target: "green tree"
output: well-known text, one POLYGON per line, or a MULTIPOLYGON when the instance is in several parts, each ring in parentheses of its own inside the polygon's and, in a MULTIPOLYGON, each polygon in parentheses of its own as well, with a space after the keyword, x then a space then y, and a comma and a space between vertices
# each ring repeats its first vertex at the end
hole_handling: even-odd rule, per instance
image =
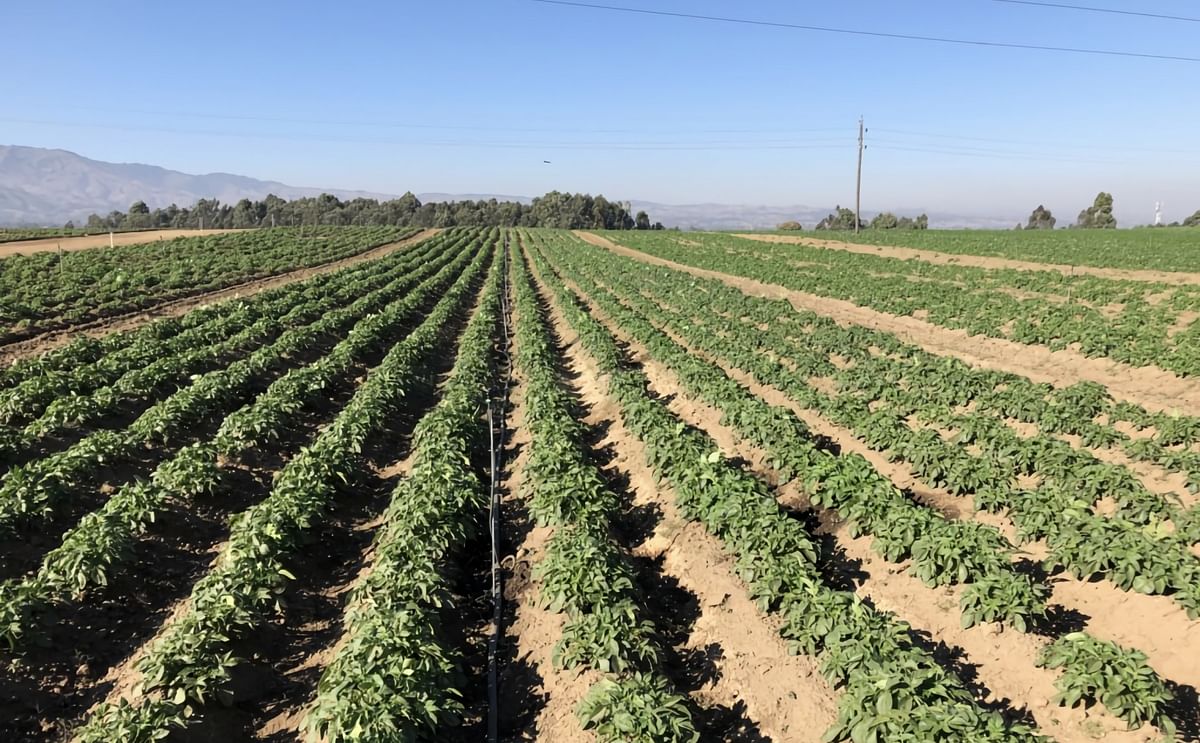
POLYGON ((1197 211, 1182 221, 1182 226, 1189 227, 1200 226, 1200 210, 1197 211))
POLYGON ((882 212, 874 217, 869 224, 870 229, 896 229, 900 224, 900 220, 892 212, 882 212))
POLYGON ((1113 203, 1113 196, 1106 192, 1099 192, 1092 206, 1081 211, 1078 217, 1076 226, 1083 228, 1092 228, 1111 229, 1116 228, 1117 224, 1116 220, 1112 213, 1113 203))
POLYGON ((640 230, 647 230, 651 229, 651 223, 648 214, 644 211, 638 211, 635 220, 635 229, 640 230))
POLYGON ((1038 205, 1036 209, 1032 212, 1024 229, 1053 229, 1057 221, 1050 211, 1042 205, 1038 205))
POLYGON ((150 210, 144 201, 138 200, 131 205, 126 216, 122 221, 125 229, 146 229, 153 226, 150 210))
MULTIPOLYGON (((835 207, 835 211, 819 222, 814 229, 819 230, 853 230, 856 222, 856 216, 854 211, 847 208, 843 208, 839 206, 835 207)), ((865 227, 865 223, 859 222, 859 227, 865 227)))

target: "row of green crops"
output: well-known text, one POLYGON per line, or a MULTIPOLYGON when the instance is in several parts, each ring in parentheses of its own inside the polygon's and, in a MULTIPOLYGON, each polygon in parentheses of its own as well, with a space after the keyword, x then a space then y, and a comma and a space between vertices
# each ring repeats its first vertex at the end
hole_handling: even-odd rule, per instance
POLYGON ((448 252, 456 258, 420 282, 420 272, 394 280, 401 284, 398 295, 382 288, 368 293, 349 305, 326 313, 312 337, 297 336, 309 349, 320 346, 325 338, 345 335, 340 342, 313 363, 293 369, 274 381, 250 403, 226 417, 217 433, 209 440, 184 447, 160 464, 148 482, 131 482, 119 488, 99 510, 88 515, 66 533, 60 546, 50 551, 34 574, 0 585, 0 636, 14 645, 48 607, 83 598, 84 592, 93 586, 106 584, 110 574, 128 560, 134 540, 153 522, 172 498, 184 501, 210 494, 221 487, 223 469, 233 466, 244 451, 278 437, 294 417, 317 400, 356 364, 386 350, 453 281, 479 252, 479 242, 464 239, 466 247, 451 245, 448 252))
POLYGON ((563 250, 552 251, 554 261, 619 327, 643 345, 651 356, 672 370, 688 393, 721 410, 723 420, 740 438, 766 451, 784 481, 802 475, 813 506, 831 507, 852 524, 853 532, 874 536, 874 549, 891 562, 913 559, 912 572, 929 586, 967 583, 962 602, 963 624, 970 627, 978 621, 1002 621, 1024 632, 1045 614, 1046 587, 1018 572, 1012 564, 1013 546, 993 527, 945 518, 937 511, 906 497, 865 459, 855 454, 838 456, 820 448, 802 421, 789 409, 767 403, 730 378, 721 368, 694 355, 595 282, 598 277, 628 296, 637 296, 638 281, 631 272, 614 273, 603 255, 563 250))
POLYGON ((709 436, 686 427, 663 403, 649 394, 646 374, 631 366, 611 335, 563 285, 540 254, 546 237, 530 234, 535 264, 568 320, 608 378, 608 390, 620 407, 627 426, 646 446, 647 464, 675 489, 682 514, 705 525, 736 558, 738 570, 761 608, 782 618, 782 633, 797 651, 821 656, 823 674, 841 690, 838 721, 824 738, 829 741, 908 740, 1026 741, 1043 739, 1023 725, 1008 726, 1000 716, 980 708, 962 680, 938 664, 931 655, 914 643, 908 626, 866 604, 852 593, 830 589, 817 566, 818 545, 800 522, 787 516, 761 482, 724 458, 709 436))
POLYGON ((811 235, 816 238, 862 244, 893 246, 928 250, 953 254, 984 256, 1066 265, 1171 271, 1200 271, 1200 257, 1196 249, 1200 242, 1200 228, 1173 228, 1169 229, 1048 231, 980 230, 864 231, 857 234, 845 232, 818 232, 811 235))
MULTIPOLYGON (((341 307, 371 292, 373 298, 399 296, 420 281, 429 267, 450 260, 445 240, 433 239, 420 250, 393 255, 370 268, 355 267, 335 281, 301 282, 245 300, 219 304, 214 318, 161 341, 146 336, 133 345, 73 369, 34 376, 0 392, 0 461, 19 459, 24 451, 46 444, 42 440, 68 429, 95 425, 106 416, 136 404, 150 404, 189 384, 193 377, 226 367, 273 339, 278 328, 294 327, 317 321, 333 308, 341 307)), ((337 329, 326 321, 323 326, 337 329)))
POLYGON ((0 336, 18 337, 147 307, 165 301, 353 256, 380 245, 415 235, 414 229, 383 227, 338 227, 313 229, 303 235, 291 228, 239 232, 71 252, 16 255, 0 259, 0 336))
POLYGON ((354 587, 344 612, 343 636, 336 653, 322 675, 303 727, 315 738, 328 743, 405 741, 436 737, 459 724, 463 712, 464 680, 462 654, 443 623, 452 606, 459 564, 471 539, 479 533, 488 499, 476 465, 487 457, 486 403, 494 377, 493 353, 500 317, 505 261, 495 260, 477 310, 461 338, 458 356, 436 406, 414 428, 410 472, 395 488, 372 546, 373 557, 364 578, 354 587))
POLYGON ((525 391, 524 425, 529 431, 528 457, 525 466, 525 496, 537 525, 554 529, 543 559, 534 569, 539 583, 542 603, 551 610, 568 615, 552 658, 561 669, 588 668, 608 675, 593 686, 577 711, 582 725, 606 742, 636 741, 669 743, 699 739, 688 708, 661 670, 662 653, 654 624, 648 620, 627 558, 609 534, 610 521, 620 504, 585 453, 585 429, 573 415, 572 401, 556 372, 554 348, 523 258, 519 254, 513 258, 513 283, 516 312, 516 368, 520 371, 525 391))
POLYGON ((70 229, 50 227, 46 228, 4 227, 0 229, 0 243, 18 241, 42 239, 58 237, 76 237, 94 233, 99 231, 90 232, 81 228, 70 229))
MULTIPOLYGON (((640 290, 652 292, 655 303, 627 289, 622 295, 698 349, 785 393, 800 405, 821 412, 894 461, 904 462, 925 484, 972 497, 977 508, 1009 513, 1022 540, 1047 539, 1049 571, 1064 567, 1078 577, 1104 576, 1122 589, 1151 594, 1170 593, 1190 617, 1200 615, 1200 562, 1188 549, 1200 538, 1200 523, 1195 506, 1187 510, 1147 490, 1132 472, 1046 434, 1024 438, 993 416, 1002 402, 1030 387, 1025 379, 968 369, 965 365, 918 354, 914 365, 902 361, 908 350, 891 336, 861 328, 842 328, 811 315, 796 315, 786 303, 755 299, 721 284, 666 270, 639 266, 640 290), (831 395, 808 383, 816 375, 831 375, 839 389, 831 395), (946 438, 934 428, 912 427, 909 418, 924 419, 953 433, 946 438), (1116 502, 1117 513, 1101 516, 1095 506, 1104 497, 1116 502), (835 353, 853 362, 836 371, 829 358, 835 353), (1019 485, 1020 476, 1037 476, 1037 488, 1019 485), (979 446, 976 454, 965 445, 979 446)), ((1026 407, 1049 430, 1078 430, 1104 407, 1105 398, 1094 386, 1083 385, 1051 392, 1049 404, 1026 407)), ((633 275, 631 260, 579 246, 609 276, 633 275)), ((883 518, 889 529, 916 535, 913 518, 883 518)), ((883 515, 867 511, 863 518, 883 515)))
POLYGON ((681 263, 754 279, 821 296, 836 298, 895 315, 916 316, 941 326, 1058 350, 1073 347, 1089 357, 1104 357, 1136 366, 1155 365, 1182 375, 1200 374, 1200 321, 1190 320, 1200 308, 1200 288, 1062 275, 1057 272, 998 270, 942 265, 798 245, 769 244, 725 235, 703 234, 688 238, 687 244, 666 233, 638 233, 614 237, 624 245, 681 263))
POLYGON ((335 419, 278 474, 269 497, 234 518, 230 536, 211 571, 194 586, 186 611, 172 618, 135 666, 142 677, 132 696, 96 708, 77 734, 80 741, 150 741, 166 735, 171 728, 185 727, 210 700, 227 698, 231 669, 240 662, 231 649, 233 641, 258 629, 268 620, 290 574, 285 564, 344 488, 354 487, 366 470, 360 454, 369 440, 382 435, 411 392, 432 382, 433 364, 453 336, 454 319, 465 311, 496 251, 496 233, 418 327, 387 352, 335 419))
MULTIPOLYGON (((580 285, 614 322, 673 370, 688 390, 724 411, 723 422, 772 454, 772 465, 785 479, 801 477, 813 505, 832 504, 859 530, 876 533, 876 549, 890 560, 909 552, 915 573, 932 585, 944 582, 923 563, 946 559, 962 572, 948 580, 972 576, 972 560, 962 555, 1004 553, 996 538, 979 540, 986 528, 971 522, 951 522, 964 525, 964 533, 940 542, 928 535, 930 517, 920 518, 910 503, 870 495, 880 489, 867 466, 838 471, 834 457, 797 458, 804 445, 772 446, 787 432, 803 429, 798 422, 789 422, 787 412, 770 410, 706 362, 694 358, 695 348, 786 390, 778 362, 765 361, 767 348, 778 354, 787 348, 771 337, 763 311, 755 312, 754 301, 724 300, 725 287, 668 270, 632 270, 629 260, 578 244, 547 245, 543 251, 566 269, 565 277, 580 285), (650 318, 689 342, 693 349, 681 347, 650 322, 650 318), (671 305, 686 305, 688 312, 682 315, 662 308, 671 305)), ((1194 613, 1195 562, 1177 541, 1171 550, 1164 543, 1131 544, 1130 537, 1143 532, 1119 520, 1107 521, 1089 511, 1087 517, 1050 499, 1046 511, 1061 520, 1059 539, 1051 538, 1049 567, 1065 563, 1081 575, 1105 573, 1120 586, 1150 593, 1178 587, 1180 602, 1194 613), (1079 540, 1086 534, 1090 551, 1067 547, 1066 533, 1073 530, 1079 540), (1084 559, 1101 560, 1098 551, 1117 564, 1085 564, 1084 559), (1127 552, 1140 556, 1141 563, 1133 562, 1127 552)), ((1151 721, 1169 735, 1175 728, 1164 707, 1173 697, 1141 654, 1076 633, 1044 648, 1041 663, 1065 671, 1058 684, 1062 704, 1101 703, 1132 727, 1151 721)), ((1004 619, 1023 629, 1027 618, 1041 611, 1044 591, 998 569, 968 586, 963 596, 963 624, 1004 619)), ((965 472, 950 459, 962 450, 944 443, 934 449, 952 463, 936 469, 945 476, 942 486, 952 486, 965 472)), ((892 375, 875 391, 877 403, 918 390, 892 375)), ((869 347, 843 341, 839 353, 856 355, 869 347)), ((801 368, 814 365, 814 358, 787 353, 801 368)), ((818 351, 826 345, 811 338, 803 347, 818 351)), ((893 441, 898 453, 913 456, 893 441)), ((863 408, 866 415, 882 409, 863 408)))
POLYGON ((155 444, 159 453, 169 452, 172 443, 186 442, 195 436, 197 423, 221 419, 245 403, 258 384, 283 372, 300 352, 313 348, 318 341, 328 342, 353 325, 359 315, 380 309, 413 287, 412 268, 406 266, 390 285, 369 294, 353 311, 328 314, 337 304, 328 298, 310 300, 313 306, 298 315, 302 322, 287 330, 279 321, 269 318, 259 321, 272 325, 270 341, 229 365, 201 375, 187 386, 154 403, 125 428, 118 431, 103 429, 92 432, 64 451, 11 468, 0 481, 0 528, 54 516, 64 502, 95 486, 91 476, 102 464, 131 458, 143 452, 146 444, 155 444))

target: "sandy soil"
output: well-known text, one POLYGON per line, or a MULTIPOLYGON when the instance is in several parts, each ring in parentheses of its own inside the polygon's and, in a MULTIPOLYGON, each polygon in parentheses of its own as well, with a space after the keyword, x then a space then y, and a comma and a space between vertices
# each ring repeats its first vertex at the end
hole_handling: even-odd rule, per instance
POLYGON ((1067 276, 1078 275, 1087 275, 1110 279, 1162 283, 1176 285, 1200 285, 1200 273, 1107 268, 1036 262, 994 257, 953 254, 927 250, 886 246, 867 245, 799 236, 759 234, 739 234, 735 237, 770 243, 797 244, 806 246, 908 260, 913 259, 935 264, 966 266, 990 269, 1011 269, 1031 271, 1055 271, 1067 276))
MULTIPOLYGON (((51 252, 59 250, 66 252, 107 247, 111 246, 109 233, 79 237, 47 238, 0 243, 0 258, 18 254, 26 255, 38 252, 51 252)), ((245 230, 223 229, 213 229, 199 230, 178 229, 116 233, 112 235, 112 246, 130 245, 182 237, 194 237, 215 235, 245 230)))
POLYGON ((1036 382, 1048 382, 1062 387, 1084 379, 1105 385, 1115 398, 1137 403, 1152 411, 1169 412, 1200 408, 1200 381, 1182 378, 1156 367, 1132 367, 1105 359, 1091 359, 1070 350, 1053 351, 1046 347, 1022 344, 1002 339, 969 336, 965 331, 948 329, 911 317, 902 317, 862 307, 849 302, 786 289, 780 286, 685 265, 646 254, 617 244, 603 237, 582 231, 575 231, 578 236, 590 243, 651 264, 666 266, 702 277, 718 279, 751 295, 786 299, 796 308, 827 316, 842 324, 868 327, 888 332, 931 353, 956 357, 973 366, 997 369, 1025 376, 1036 382))
POLYGON ((115 332, 132 330, 159 318, 180 316, 200 306, 225 300, 251 296, 263 291, 363 262, 380 258, 396 250, 409 247, 425 240, 441 231, 435 228, 425 230, 407 239, 377 247, 349 258, 242 283, 221 289, 161 303, 152 307, 44 332, 0 346, 0 366, 8 365, 21 358, 36 355, 67 344, 79 333, 99 337, 115 332))
MULTIPOLYGON (((584 743, 595 740, 594 735, 582 729, 575 715, 575 708, 601 675, 591 672, 562 671, 552 662, 553 648, 561 637, 565 615, 551 613, 540 605, 538 586, 531 578, 532 569, 541 562, 552 530, 531 524, 523 491, 530 436, 526 421, 525 389, 519 369, 514 369, 512 403, 507 475, 502 490, 503 531, 514 543, 503 553, 501 562, 505 568, 503 657, 507 660, 501 671, 501 740, 553 740, 568 743, 584 743)), ((514 308, 514 326, 518 311, 514 308)))

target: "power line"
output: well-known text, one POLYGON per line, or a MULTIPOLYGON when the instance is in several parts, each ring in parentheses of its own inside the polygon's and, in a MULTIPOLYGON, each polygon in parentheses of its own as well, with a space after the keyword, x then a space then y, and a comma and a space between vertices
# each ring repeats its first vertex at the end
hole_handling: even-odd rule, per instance
MULTIPOLYGON (((515 133, 592 134, 629 134, 680 133, 678 126, 667 129, 606 129, 563 127, 513 127, 478 125, 444 124, 393 121, 341 120, 284 117, 238 114, 216 114, 208 112, 182 111, 145 110, 61 104, 54 104, 55 109, 69 108, 75 110, 188 118, 311 125, 389 128, 430 130, 481 131, 515 133)), ((691 134, 751 134, 824 133, 845 131, 845 127, 823 127, 819 128, 785 129, 774 128, 762 129, 692 129, 685 132, 691 134)))
POLYGON ((631 142, 512 142, 465 140, 403 140, 286 133, 247 132, 122 125, 15 118, 0 118, 0 122, 45 126, 56 126, 136 132, 145 132, 257 139, 433 147, 499 149, 626 151, 731 151, 841 149, 851 146, 845 140, 826 138, 803 140, 770 140, 766 142, 631 142))
POLYGON ((1021 160, 1062 163, 1101 165, 1119 165, 1123 163, 1115 161, 1081 159, 1031 153, 1005 153, 965 149, 956 149, 929 147, 914 147, 885 144, 873 144, 873 149, 878 150, 948 155, 1006 160, 1021 160))
POLYGON ((1196 150, 1132 147, 1122 145, 1100 144, 1091 144, 1075 142, 1067 142, 1018 140, 938 133, 876 127, 875 131, 883 133, 937 139, 947 139, 987 143, 1077 149, 1103 149, 1107 151, 1119 151, 1145 153, 1174 154, 1194 155, 1199 154, 1196 150))
POLYGON ((1200 22, 1200 18, 1178 16, 1163 14, 1076 5, 1062 3, 1044 2, 1033 0, 992 0, 995 2, 1031 6, 1121 15, 1142 17, 1155 19, 1192 22, 1200 22))
POLYGON ((1200 63, 1200 58, 1113 50, 1050 46, 1009 42, 1001 42, 894 33, 738 18, 587 3, 570 0, 529 0, 538 3, 637 14, 708 21, 735 24, 802 30, 826 33, 961 45, 1043 51, 1091 55, 1139 58, 1169 61, 1200 63))

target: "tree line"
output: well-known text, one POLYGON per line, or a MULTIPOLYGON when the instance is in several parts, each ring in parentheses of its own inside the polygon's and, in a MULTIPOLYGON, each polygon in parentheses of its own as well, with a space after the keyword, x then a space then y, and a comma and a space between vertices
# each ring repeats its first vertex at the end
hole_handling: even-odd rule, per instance
MULTIPOLYGON (((1074 224, 1069 226, 1076 228, 1105 229, 1116 229, 1117 221, 1113 213, 1113 196, 1109 193, 1100 191, 1091 206, 1081 210, 1074 224)), ((1053 229, 1058 221, 1049 210, 1040 204, 1031 214, 1025 226, 1018 224, 1014 229, 1053 229)), ((1181 221, 1176 221, 1168 224, 1148 225, 1152 227, 1200 227, 1200 209, 1181 221)))
POLYGON ((397 199, 383 201, 361 198, 343 201, 331 194, 289 200, 271 194, 259 201, 243 199, 234 204, 223 204, 215 199, 201 199, 190 207, 171 206, 151 210, 144 201, 137 201, 125 212, 115 210, 105 215, 91 214, 85 228, 98 231, 148 229, 245 228, 316 225, 386 225, 420 227, 487 226, 547 227, 569 229, 662 230, 663 224, 651 221, 645 210, 632 214, 629 202, 610 201, 601 195, 571 194, 552 191, 525 204, 510 201, 484 200, 423 203, 410 192, 397 199))
MULTIPOLYGON (((883 212, 878 214, 868 222, 863 220, 858 220, 854 211, 839 205, 834 211, 815 225, 814 230, 854 231, 856 222, 860 229, 890 230, 894 229, 909 230, 928 230, 928 218, 926 214, 921 214, 916 217, 898 216, 890 212, 883 212)), ((797 231, 803 229, 802 223, 790 220, 777 225, 777 230, 788 231, 797 231)))

